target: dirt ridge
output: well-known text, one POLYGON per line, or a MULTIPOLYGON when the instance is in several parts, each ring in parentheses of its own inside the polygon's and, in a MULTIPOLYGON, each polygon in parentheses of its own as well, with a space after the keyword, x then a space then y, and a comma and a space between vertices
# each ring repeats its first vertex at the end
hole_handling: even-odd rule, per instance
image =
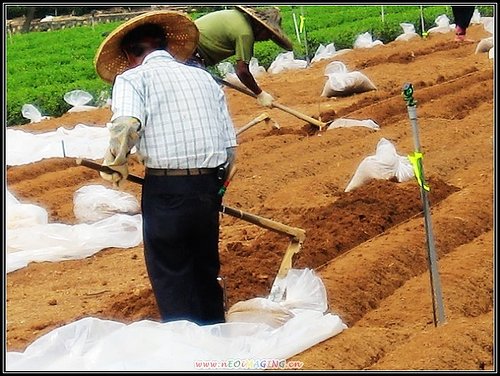
MULTIPOLYGON (((225 89, 232 118, 237 129, 265 111, 282 126, 277 130, 262 122, 239 135, 238 170, 224 198, 224 204, 306 230, 306 240, 293 266, 314 268, 326 287, 330 312, 338 314, 350 328, 291 358, 304 362, 303 370, 494 370, 495 257, 494 246, 494 176, 495 110, 494 62, 485 54, 475 54, 476 43, 455 43, 451 32, 410 42, 396 42, 370 49, 354 50, 334 58, 314 63, 304 70, 262 76, 258 81, 282 104, 325 121, 344 117, 362 120, 370 118, 381 126, 377 131, 363 127, 345 128, 319 132, 299 119, 277 109, 265 109, 241 93, 225 89), (400 88, 409 81, 414 85, 425 177, 430 186, 431 216, 447 322, 442 326, 434 326, 421 198, 416 182, 372 181, 350 193, 343 192, 363 158, 373 154, 381 137, 393 142, 399 156, 414 152, 414 137, 400 88), (324 70, 328 62, 339 59, 351 70, 360 70, 376 84, 377 90, 341 98, 319 97, 325 82, 324 70)), ((22 351, 36 339, 51 330, 89 315, 128 323, 144 319, 159 320, 159 316, 144 265, 142 245, 128 249, 107 248, 83 260, 35 263, 6 275, 6 342, 8 351, 22 351)), ((226 280, 229 303, 267 294, 290 239, 223 214, 220 235, 221 274, 226 280)), ((7 167, 7 187, 19 200, 47 208, 50 222, 74 224, 73 193, 84 184, 106 184, 95 171, 75 166, 75 159, 51 158, 23 166, 7 167)), ((111 115, 109 108, 86 113, 75 113, 14 128, 36 133, 82 124, 104 126, 111 115)), ((472 25, 467 35, 477 41, 488 35, 480 25, 472 25)), ((140 199, 140 186, 126 181, 122 189, 140 199)), ((142 176, 144 168, 132 160, 129 172, 142 176)))

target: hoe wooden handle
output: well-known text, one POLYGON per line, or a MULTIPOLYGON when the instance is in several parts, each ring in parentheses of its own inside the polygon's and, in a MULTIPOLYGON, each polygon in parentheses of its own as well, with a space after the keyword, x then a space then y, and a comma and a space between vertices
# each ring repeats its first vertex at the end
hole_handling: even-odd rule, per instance
MULTIPOLYGON (((327 124, 297 111, 287 107, 274 101, 273 102, 273 106, 299 118, 309 123, 318 127, 321 131, 327 124)), ((224 80, 216 76, 212 77, 219 83, 234 89, 242 93, 254 98, 258 97, 254 93, 224 80)))
MULTIPOLYGON (((236 218, 242 219, 246 221, 259 226, 279 233, 286 234, 301 242, 305 240, 305 230, 298 228, 291 227, 275 221, 230 207, 221 204, 220 212, 227 214, 236 218)), ((99 171, 108 173, 112 173, 114 171, 106 166, 84 159, 76 159, 77 164, 99 171)), ((127 177, 128 180, 141 185, 144 183, 144 179, 141 177, 129 174, 127 177)))
POLYGON ((311 124, 317 126, 320 130, 324 130, 323 129, 327 124, 297 111, 274 101, 273 106, 280 109, 301 119, 311 124))
POLYGON ((263 217, 226 206, 222 205, 220 211, 223 213, 228 214, 236 218, 239 218, 259 226, 273 231, 291 236, 301 242, 305 240, 305 230, 299 228, 295 228, 263 217))

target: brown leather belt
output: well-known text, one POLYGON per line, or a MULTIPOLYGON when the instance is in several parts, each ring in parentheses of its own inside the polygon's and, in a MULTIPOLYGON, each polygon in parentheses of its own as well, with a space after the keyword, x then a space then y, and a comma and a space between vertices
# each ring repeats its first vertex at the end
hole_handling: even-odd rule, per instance
POLYGON ((193 176, 207 174, 215 174, 218 169, 216 168, 204 168, 182 169, 164 169, 150 168, 146 168, 146 174, 150 175, 161 176, 193 176))

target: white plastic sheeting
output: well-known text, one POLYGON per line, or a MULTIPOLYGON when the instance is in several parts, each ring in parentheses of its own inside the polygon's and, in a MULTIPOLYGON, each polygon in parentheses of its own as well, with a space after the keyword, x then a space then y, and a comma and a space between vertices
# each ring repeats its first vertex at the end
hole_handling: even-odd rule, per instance
POLYGON ((6 272, 8 273, 26 266, 31 262, 58 261, 84 258, 90 256, 103 249, 111 247, 126 248, 137 246, 142 242, 142 215, 131 216, 122 214, 116 214, 112 216, 91 224, 81 224, 71 225, 56 223, 43 224, 26 227, 7 229, 6 234, 6 272))
POLYGON ((27 132, 20 130, 6 129, 6 164, 9 166, 26 164, 38 161, 45 158, 62 157, 66 154, 66 157, 97 159, 102 159, 109 144, 109 130, 105 127, 89 126, 82 124, 78 124, 72 129, 60 127, 55 131, 36 134, 27 132))
MULTIPOLYGON (((234 67, 234 65, 230 62, 225 61, 218 64, 217 67, 219 71, 225 80, 229 82, 242 88, 247 89, 243 83, 240 80, 236 74, 234 67)), ((266 73, 266 69, 262 66, 260 66, 257 58, 252 57, 249 63, 249 70, 252 75, 256 79, 266 73)))
POLYGON ((81 259, 90 256, 103 249, 111 247, 126 248, 137 246, 142 242, 142 216, 138 214, 132 216, 118 213, 93 223, 70 225, 58 223, 47 223, 47 212, 39 206, 19 202, 11 193, 7 191, 6 216, 6 272, 8 273, 26 266, 31 262, 58 261, 73 259, 81 259))
MULTIPOLYGON (((320 279, 310 269, 298 270, 291 269, 286 277, 287 299, 279 303, 257 298, 239 307, 236 314, 228 315, 226 323, 207 326, 199 326, 188 321, 161 323, 145 320, 128 325, 118 322, 87 317, 55 329, 34 341, 24 352, 7 352, 5 368, 9 371, 145 371, 240 370, 284 369, 286 359, 342 332, 347 327, 337 315, 326 313, 327 305, 326 291, 320 279), (275 316, 284 312, 290 313, 285 316, 275 316)), ((33 261, 54 261, 85 258, 106 247, 126 248, 138 245, 142 240, 142 219, 140 214, 133 215, 115 214, 90 224, 67 225, 47 222, 47 212, 42 208, 29 204, 23 204, 7 191, 6 272, 20 269, 33 261)), ((53 132, 54 141, 47 134, 31 135, 11 132, 7 157, 21 164, 57 155, 58 143, 57 132, 53 132), (25 158, 13 158, 11 153, 19 148, 29 149, 37 136, 41 138, 44 151, 33 155, 28 152, 25 158), (25 137, 25 144, 16 144, 14 136, 25 137)), ((75 150, 81 144, 92 144, 87 138, 90 127, 80 126, 84 134, 75 138, 75 150)), ((103 151, 86 150, 74 156, 90 158, 103 156, 103 151)), ((107 148, 109 134, 106 128, 98 128, 102 133, 102 149, 107 148)), ((83 212, 90 210, 88 201, 83 200, 78 204, 86 207, 83 212)), ((95 210, 103 209, 100 205, 95 210)))
POLYGON ((325 46, 322 44, 319 45, 311 62, 312 63, 326 59, 332 58, 337 56, 342 55, 350 51, 352 51, 352 49, 342 49, 338 51, 337 52, 333 42, 325 46))
POLYGON ((325 46, 325 45, 321 44, 319 45, 311 62, 312 63, 325 59, 331 58, 337 52, 334 44, 333 42, 325 46))
POLYGON ((240 320, 205 326, 199 326, 186 320, 164 323, 145 320, 127 325, 119 322, 88 317, 55 329, 34 341, 23 353, 8 351, 6 358, 6 371, 202 371, 278 369, 285 366, 285 360, 341 332, 348 328, 338 316, 323 311, 327 304, 325 289, 320 279, 309 269, 299 270, 291 269, 287 277, 287 293, 294 297, 281 303, 293 312, 293 316, 282 325, 274 327, 258 320, 262 313, 255 309, 253 317, 248 316, 240 320), (311 299, 310 287, 321 292, 311 299), (290 284, 290 277, 296 282, 290 284))
POLYGON ((99 107, 88 105, 89 102, 93 100, 93 98, 91 94, 85 91, 81 90, 74 90, 66 93, 64 96, 65 101, 73 107, 68 110, 68 112, 82 112, 97 109, 99 107))
POLYGON ((372 179, 387 179, 396 178, 398 182, 407 181, 414 177, 413 167, 407 156, 398 156, 394 145, 388 140, 382 137, 378 142, 375 155, 366 157, 359 165, 355 173, 346 187, 345 193, 359 187, 372 179))
POLYGON ((24 104, 21 110, 22 116, 30 120, 30 123, 37 123, 41 121, 42 120, 50 118, 47 116, 42 116, 40 110, 33 105, 31 104, 24 104))
POLYGON ((307 61, 294 58, 294 54, 292 50, 288 52, 280 53, 270 65, 267 72, 271 74, 277 74, 286 71, 290 70, 305 69, 307 66, 307 61))
POLYGON ((234 304, 227 313, 227 322, 248 322, 265 323, 274 328, 280 327, 295 316, 293 312, 283 305, 266 298, 257 297, 245 301, 241 301, 234 304), (256 313, 258 311, 258 316, 256 313))
POLYGON ((75 217, 80 223, 92 223, 109 217, 115 214, 124 214, 133 215, 141 213, 140 205, 136 197, 126 192, 115 189, 111 189, 100 185, 88 185, 80 188, 74 193, 73 200, 73 209, 75 217))
POLYGON ((357 37, 353 45, 354 50, 355 49, 366 48, 372 48, 379 45, 383 45, 383 42, 379 40, 374 41, 372 36, 369 32, 365 32, 357 36, 357 37))
POLYGON ((396 37, 395 41, 408 41, 414 38, 420 38, 420 35, 416 33, 415 28, 415 26, 411 23, 400 23, 400 27, 401 26, 403 30, 403 34, 400 35, 396 37))
POLYGON ((46 210, 38 206, 30 204, 23 204, 6 189, 6 199, 5 197, 6 205, 5 209, 6 221, 5 225, 7 229, 28 227, 40 224, 48 224, 48 214, 46 210))
POLYGON ((485 30, 491 34, 493 35, 494 33, 495 24, 494 17, 481 17, 481 22, 483 25, 485 30))
POLYGON ((342 118, 340 118, 335 120, 328 126, 327 130, 330 130, 340 128, 346 128, 358 126, 366 127, 375 130, 379 130, 380 126, 375 122, 371 119, 362 120, 342 118))
POLYGON ((481 22, 481 16, 479 10, 476 8, 474 11, 470 21, 470 24, 480 24, 481 22))
POLYGON ((475 54, 481 53, 488 52, 494 47, 494 37, 492 36, 490 37, 484 38, 480 40, 476 47, 475 52, 475 54))
MULTIPOLYGON (((479 53, 488 52, 489 59, 493 59, 494 55, 494 37, 492 36, 481 39, 476 47, 475 53, 477 54, 479 53)), ((480 20, 483 25, 485 30, 489 33, 493 35, 494 33, 494 21, 493 17, 481 17, 480 20)))
POLYGON ((435 20, 436 27, 433 27, 428 30, 429 35, 430 34, 437 33, 447 33, 455 29, 455 24, 450 25, 450 21, 448 17, 444 14, 437 16, 435 20))
POLYGON ((358 71, 349 72, 344 63, 339 61, 331 61, 325 68, 325 72, 324 74, 327 78, 321 94, 322 97, 347 96, 354 94, 374 90, 376 90, 376 87, 372 81, 364 74, 358 71))

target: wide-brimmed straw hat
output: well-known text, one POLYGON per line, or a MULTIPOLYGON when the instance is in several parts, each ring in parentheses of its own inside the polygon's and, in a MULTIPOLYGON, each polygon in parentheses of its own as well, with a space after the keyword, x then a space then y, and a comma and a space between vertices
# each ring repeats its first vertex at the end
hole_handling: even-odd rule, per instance
POLYGON ((160 26, 164 29, 168 52, 177 60, 182 62, 191 57, 198 43, 199 33, 197 28, 193 21, 186 15, 180 12, 174 11, 152 11, 133 18, 122 24, 118 28, 111 32, 101 44, 95 56, 94 63, 98 75, 105 81, 112 83, 117 75, 121 74, 128 68, 129 64, 126 56, 121 47, 121 42, 124 36, 137 27, 149 23, 156 24, 160 26))
POLYGON ((281 16, 279 8, 274 7, 263 9, 255 9, 243 6, 236 6, 237 9, 249 15, 261 25, 270 31, 273 35, 271 39, 276 43, 283 48, 287 50, 293 50, 293 45, 281 28, 281 16))

